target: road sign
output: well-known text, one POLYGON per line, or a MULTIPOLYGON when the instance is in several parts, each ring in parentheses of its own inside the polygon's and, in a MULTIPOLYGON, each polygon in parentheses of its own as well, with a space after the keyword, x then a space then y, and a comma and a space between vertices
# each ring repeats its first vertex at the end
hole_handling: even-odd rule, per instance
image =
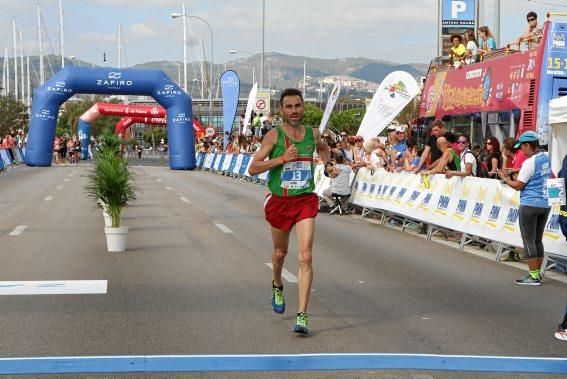
POLYGON ((206 134, 204 134, 208 137, 210 137, 214 135, 215 133, 215 131, 213 127, 207 127, 206 130, 206 134))
POLYGON ((253 110, 257 113, 262 113, 267 116, 270 112, 270 90, 268 89, 258 89, 255 99, 253 110))
POLYGON ((266 106, 266 104, 265 100, 261 99, 258 99, 256 103, 256 108, 259 110, 264 110, 266 106))

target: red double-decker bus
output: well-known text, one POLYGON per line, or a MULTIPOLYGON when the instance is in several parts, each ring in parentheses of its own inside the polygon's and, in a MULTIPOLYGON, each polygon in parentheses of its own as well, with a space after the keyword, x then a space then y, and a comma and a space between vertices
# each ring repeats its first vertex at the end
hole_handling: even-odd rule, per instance
POLYGON ((508 136, 517 137, 526 130, 537 131, 541 144, 546 145, 548 140, 549 126, 549 101, 554 98, 567 95, 567 24, 551 21, 552 16, 567 16, 567 14, 548 13, 547 20, 543 26, 543 35, 540 46, 528 48, 523 52, 507 47, 485 54, 481 62, 454 68, 447 63, 442 64, 443 58, 436 58, 430 66, 423 89, 420 106, 421 131, 427 129, 436 118, 445 121, 446 129, 458 133, 468 133, 473 144, 480 144, 486 137, 493 136, 501 141, 508 136))

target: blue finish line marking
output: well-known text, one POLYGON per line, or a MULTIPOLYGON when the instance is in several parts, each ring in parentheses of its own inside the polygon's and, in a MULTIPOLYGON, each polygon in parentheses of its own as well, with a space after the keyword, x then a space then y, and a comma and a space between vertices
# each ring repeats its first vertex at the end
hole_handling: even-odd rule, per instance
POLYGON ((336 370, 432 370, 474 372, 508 372, 558 374, 567 374, 567 358, 549 358, 440 355, 416 354, 370 354, 305 354, 283 355, 183 355, 63 357, 4 358, 0 358, 0 375, 35 374, 115 373, 154 372, 209 372, 232 371, 313 371, 336 370))

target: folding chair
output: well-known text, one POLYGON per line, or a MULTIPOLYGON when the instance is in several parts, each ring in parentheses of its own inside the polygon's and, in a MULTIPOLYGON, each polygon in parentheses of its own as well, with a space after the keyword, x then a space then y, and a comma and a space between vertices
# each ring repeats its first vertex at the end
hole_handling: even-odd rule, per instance
POLYGON ((342 195, 336 194, 333 193, 331 196, 333 200, 334 204, 333 208, 330 210, 329 214, 333 214, 337 212, 341 215, 347 213, 348 201, 349 200, 351 195, 350 194, 346 195, 342 195))

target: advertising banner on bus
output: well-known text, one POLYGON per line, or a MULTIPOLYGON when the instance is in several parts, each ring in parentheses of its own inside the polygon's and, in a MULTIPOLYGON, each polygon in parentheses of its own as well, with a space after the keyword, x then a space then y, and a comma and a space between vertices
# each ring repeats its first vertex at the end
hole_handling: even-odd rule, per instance
POLYGON ((484 111, 495 111, 527 108, 530 97, 530 85, 535 85, 537 50, 510 55, 504 60, 483 62, 455 69, 450 69, 431 74, 427 78, 420 106, 420 113, 422 117, 432 117, 441 118, 445 115, 469 114, 484 111))

